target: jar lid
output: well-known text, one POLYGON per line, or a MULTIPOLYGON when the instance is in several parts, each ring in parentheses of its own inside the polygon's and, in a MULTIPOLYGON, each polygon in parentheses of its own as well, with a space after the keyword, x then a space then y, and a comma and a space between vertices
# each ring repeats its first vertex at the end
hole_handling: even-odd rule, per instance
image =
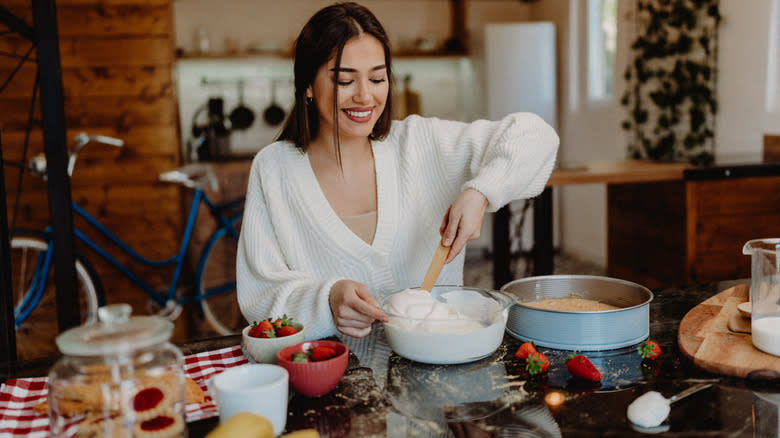
POLYGON ((173 328, 173 323, 159 316, 142 316, 130 317, 132 310, 129 304, 115 304, 102 307, 98 309, 98 322, 73 328, 62 333, 56 339, 56 343, 62 354, 80 356, 95 356, 130 352, 166 342, 170 338, 173 328))

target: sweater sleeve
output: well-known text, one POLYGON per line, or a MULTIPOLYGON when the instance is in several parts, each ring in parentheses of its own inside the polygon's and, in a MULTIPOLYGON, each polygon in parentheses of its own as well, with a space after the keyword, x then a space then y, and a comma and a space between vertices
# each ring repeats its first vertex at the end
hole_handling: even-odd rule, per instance
POLYGON ((286 314, 295 320, 304 323, 306 339, 318 339, 330 336, 337 332, 329 306, 329 295, 332 285, 342 278, 316 278, 307 273, 291 270, 285 260, 285 254, 276 236, 263 187, 259 154, 253 163, 249 179, 236 262, 237 298, 242 314, 250 322, 286 314))
POLYGON ((484 194, 489 202, 488 211, 494 212, 512 200, 530 198, 541 193, 554 167, 559 141, 558 136, 552 127, 537 115, 530 113, 513 113, 497 121, 478 120, 471 123, 419 118, 409 122, 423 130, 412 135, 434 143, 435 147, 428 150, 435 155, 430 158, 439 163, 438 168, 445 173, 447 181, 461 185, 460 190, 472 188, 484 194))

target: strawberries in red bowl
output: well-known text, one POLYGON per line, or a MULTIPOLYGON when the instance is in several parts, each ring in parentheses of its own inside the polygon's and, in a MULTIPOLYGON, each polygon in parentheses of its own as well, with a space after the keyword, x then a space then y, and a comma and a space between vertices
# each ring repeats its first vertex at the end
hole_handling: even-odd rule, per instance
POLYGON ((283 367, 289 372, 289 383, 296 392, 309 397, 318 397, 326 394, 336 387, 347 368, 349 349, 341 342, 326 340, 316 340, 303 342, 285 347, 278 351, 276 356, 278 365, 283 367))

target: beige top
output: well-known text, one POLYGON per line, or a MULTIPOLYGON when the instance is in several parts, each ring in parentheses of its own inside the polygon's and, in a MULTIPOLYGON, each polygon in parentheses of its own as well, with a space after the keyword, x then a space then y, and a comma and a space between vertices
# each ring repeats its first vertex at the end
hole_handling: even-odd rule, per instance
POLYGON ((371 246, 373 241, 376 229, 377 217, 377 211, 362 214, 349 216, 340 216, 340 218, 347 226, 354 233, 371 246))

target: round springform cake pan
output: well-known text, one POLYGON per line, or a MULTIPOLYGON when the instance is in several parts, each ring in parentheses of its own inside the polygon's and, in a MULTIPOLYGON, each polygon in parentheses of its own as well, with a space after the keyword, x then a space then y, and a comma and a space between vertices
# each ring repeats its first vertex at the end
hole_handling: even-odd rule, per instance
POLYGON ((652 292, 645 287, 632 282, 608 277, 583 275, 549 275, 514 280, 504 285, 501 290, 515 296, 517 301, 510 307, 506 329, 509 334, 520 340, 533 342, 538 346, 559 349, 582 351, 594 351, 620 348, 636 344, 647 338, 649 334, 649 304, 653 298, 652 292), (561 299, 575 296, 613 305, 620 308, 611 310, 578 312, 538 309, 522 304, 547 299, 561 299))

